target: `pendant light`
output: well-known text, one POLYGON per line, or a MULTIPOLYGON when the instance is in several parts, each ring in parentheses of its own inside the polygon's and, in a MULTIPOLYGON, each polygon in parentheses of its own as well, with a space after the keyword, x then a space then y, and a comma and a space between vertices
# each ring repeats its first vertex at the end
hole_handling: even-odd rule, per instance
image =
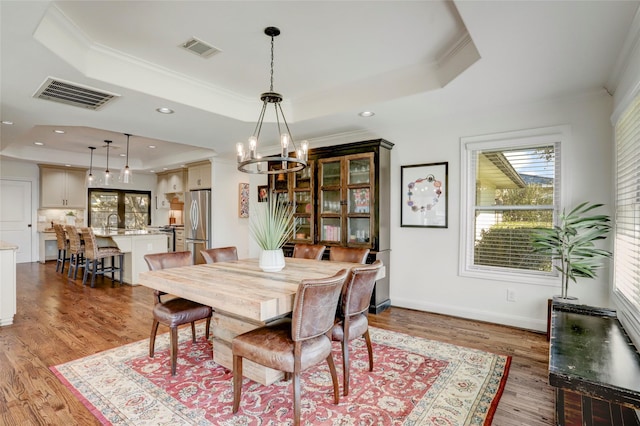
POLYGON ((129 150, 129 139, 131 135, 126 133, 125 134, 127 137, 126 159, 126 165, 121 171, 119 178, 123 184, 128 184, 132 182, 132 173, 130 169, 128 164, 129 150))
POLYGON ((104 176, 104 185, 107 186, 111 184, 111 177, 109 169, 109 148, 112 141, 108 140, 105 140, 107 151, 106 168, 104 176))
POLYGON ((280 34, 280 30, 276 27, 266 27, 264 33, 271 38, 270 88, 268 92, 262 93, 260 97, 263 104, 253 135, 248 139, 248 153, 242 142, 236 143, 238 170, 247 173, 270 174, 279 174, 299 171, 307 167, 308 145, 307 141, 302 141, 300 149, 296 147, 284 115, 281 105, 283 98, 280 93, 274 92, 273 87, 274 51, 274 38, 280 34), (280 135, 281 152, 278 156, 262 157, 257 153, 258 140, 268 104, 273 104, 278 131, 280 135), (289 155, 290 149, 292 149, 294 156, 289 155))
POLYGON ((87 183, 89 187, 93 186, 95 183, 95 179, 92 173, 92 171, 93 151, 97 148, 91 146, 87 148, 91 149, 90 150, 90 168, 87 183))

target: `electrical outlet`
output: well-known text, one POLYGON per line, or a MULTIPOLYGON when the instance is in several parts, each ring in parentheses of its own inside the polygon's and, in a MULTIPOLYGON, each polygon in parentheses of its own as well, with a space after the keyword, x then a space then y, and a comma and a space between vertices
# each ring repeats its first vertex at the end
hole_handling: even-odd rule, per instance
POLYGON ((511 289, 507 289, 507 294, 506 298, 508 302, 516 302, 516 294, 515 290, 511 289))

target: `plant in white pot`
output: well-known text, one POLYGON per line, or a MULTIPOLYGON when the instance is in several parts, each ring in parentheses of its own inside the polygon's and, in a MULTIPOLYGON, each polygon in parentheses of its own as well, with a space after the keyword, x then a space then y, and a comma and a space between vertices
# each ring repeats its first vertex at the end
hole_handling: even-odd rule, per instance
POLYGON ((269 272, 274 272, 282 270, 285 266, 284 255, 282 249, 283 245, 292 237, 294 225, 293 206, 288 203, 277 200, 276 193, 270 193, 266 203, 259 203, 254 214, 251 215, 250 224, 250 232, 257 243, 262 250, 259 265, 262 270, 269 272))
POLYGON ((534 251, 546 255, 550 255, 551 259, 560 261, 554 267, 560 272, 562 279, 562 293, 558 299, 567 302, 575 301, 576 298, 568 296, 568 288, 569 280, 577 283, 577 277, 595 278, 597 270, 602 266, 601 259, 611 257, 611 252, 596 247, 594 242, 605 239, 611 228, 610 219, 608 215, 598 215, 588 212, 592 210, 603 206, 603 204, 591 204, 583 202, 568 213, 563 210, 559 220, 559 224, 551 228, 543 228, 535 230, 532 241, 534 251))

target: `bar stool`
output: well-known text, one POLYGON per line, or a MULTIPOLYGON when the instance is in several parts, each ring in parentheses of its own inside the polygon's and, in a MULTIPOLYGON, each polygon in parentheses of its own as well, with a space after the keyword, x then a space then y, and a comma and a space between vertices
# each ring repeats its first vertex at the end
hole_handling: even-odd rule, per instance
POLYGON ((69 248, 69 244, 65 232, 64 227, 60 224, 52 224, 56 235, 58 253, 56 261, 56 272, 61 271, 59 272, 64 273, 65 262, 71 260, 67 256, 67 252, 69 248))
POLYGON ((97 243, 95 235, 92 229, 88 227, 82 227, 81 232, 85 247, 85 267, 83 277, 83 285, 85 285, 87 280, 88 274, 92 273, 91 282, 91 287, 94 287, 95 279, 96 275, 104 275, 111 272, 112 287, 114 285, 115 279, 115 272, 119 271, 119 283, 123 284, 124 254, 116 247, 99 247, 97 243), (104 259, 111 257, 111 265, 105 268, 104 259), (119 259, 119 266, 117 267, 115 261, 116 255, 119 259))
POLYGON ((65 229, 69 238, 69 245, 70 259, 68 276, 69 278, 73 275, 73 280, 77 279, 78 268, 86 268, 84 256, 84 247, 77 228, 72 225, 66 225, 65 229))

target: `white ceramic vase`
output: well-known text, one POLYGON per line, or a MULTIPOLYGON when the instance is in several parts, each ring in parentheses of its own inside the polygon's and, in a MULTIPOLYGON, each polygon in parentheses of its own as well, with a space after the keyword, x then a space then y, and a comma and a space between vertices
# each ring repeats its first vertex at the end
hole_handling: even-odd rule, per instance
POLYGON ((283 269, 285 265, 284 253, 282 249, 278 249, 276 250, 262 250, 259 261, 259 266, 263 271, 268 272, 277 272, 283 269))

